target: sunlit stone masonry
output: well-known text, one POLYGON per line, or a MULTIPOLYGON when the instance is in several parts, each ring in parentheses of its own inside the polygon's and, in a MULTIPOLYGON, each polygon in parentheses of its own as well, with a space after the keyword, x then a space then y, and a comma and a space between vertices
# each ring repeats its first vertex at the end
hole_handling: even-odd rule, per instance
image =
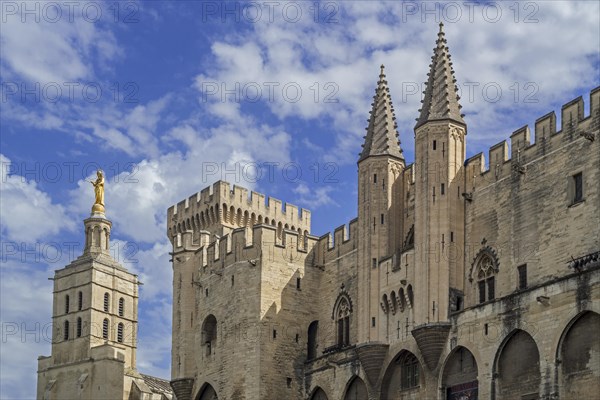
POLYGON ((584 99, 578 98, 563 105, 558 131, 554 111, 535 120, 533 141, 527 125, 488 150, 466 160, 467 123, 461 112, 449 50, 441 24, 415 129, 415 160, 409 165, 400 146, 392 102, 383 66, 376 87, 363 147, 358 160, 358 217, 330 233, 317 238, 310 233, 310 212, 221 181, 169 208, 167 234, 172 243, 173 292, 172 387, 178 400, 393 399, 595 399, 600 391, 600 87, 590 92, 590 115, 584 116, 584 99))

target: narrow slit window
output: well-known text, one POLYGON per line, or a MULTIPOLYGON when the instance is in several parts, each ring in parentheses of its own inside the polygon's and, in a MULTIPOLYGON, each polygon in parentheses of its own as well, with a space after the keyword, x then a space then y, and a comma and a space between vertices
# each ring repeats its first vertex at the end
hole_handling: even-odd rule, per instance
POLYGON ((519 289, 522 290, 527 288, 527 265, 525 264, 518 267, 518 275, 519 289))
POLYGON ((436 140, 433 140, 432 147, 433 150, 436 150, 437 145, 436 140))
POLYGON ((582 172, 575 174, 573 177, 574 188, 574 192, 573 203, 575 203, 579 202, 583 200, 583 185, 582 172))
POLYGON ((64 330, 63 337, 65 341, 69 339, 69 321, 64 321, 64 330))

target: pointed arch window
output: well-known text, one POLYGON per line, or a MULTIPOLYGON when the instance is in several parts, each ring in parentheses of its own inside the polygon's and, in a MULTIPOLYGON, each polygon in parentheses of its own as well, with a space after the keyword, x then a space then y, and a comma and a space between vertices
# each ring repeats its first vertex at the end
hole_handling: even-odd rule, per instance
POLYGON ((347 347, 350 343, 350 320, 351 310, 350 305, 346 297, 342 297, 339 302, 336 312, 337 336, 337 344, 341 347, 347 347))
POLYGON ((65 313, 69 313, 70 309, 70 299, 69 295, 65 295, 65 313))
POLYGON ((419 386, 419 363, 417 358, 412 353, 408 353, 400 360, 401 368, 401 389, 408 389, 413 388, 419 386))
POLYGON ((479 303, 481 303, 495 299, 495 277, 496 271, 494 262, 490 256, 485 255, 480 258, 477 268, 477 277, 479 297, 479 303))

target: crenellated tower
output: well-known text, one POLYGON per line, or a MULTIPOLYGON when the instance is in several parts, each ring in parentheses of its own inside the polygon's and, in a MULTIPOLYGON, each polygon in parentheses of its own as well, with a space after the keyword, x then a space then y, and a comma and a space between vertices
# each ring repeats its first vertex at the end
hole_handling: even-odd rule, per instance
POLYGON ((396 118, 384 70, 382 65, 373 101, 362 151, 358 163, 358 219, 359 223, 358 234, 361 239, 358 251, 359 273, 359 342, 368 342, 379 341, 376 316, 379 308, 379 265, 380 261, 394 255, 401 247, 404 228, 400 203, 402 199, 402 172, 405 167, 405 161, 398 137, 396 118))
MULTIPOLYGON (((416 167, 415 222, 416 269, 415 284, 415 327, 413 334, 420 345, 432 341, 434 336, 447 334, 450 301, 451 295, 459 300, 462 296, 462 246, 464 234, 464 201, 461 195, 464 189, 459 172, 465 160, 465 139, 467 128, 462 113, 450 55, 443 29, 441 22, 433 54, 419 117, 415 129, 415 163, 416 167)), ((435 366, 440 349, 430 345, 424 355, 430 367, 435 366)))

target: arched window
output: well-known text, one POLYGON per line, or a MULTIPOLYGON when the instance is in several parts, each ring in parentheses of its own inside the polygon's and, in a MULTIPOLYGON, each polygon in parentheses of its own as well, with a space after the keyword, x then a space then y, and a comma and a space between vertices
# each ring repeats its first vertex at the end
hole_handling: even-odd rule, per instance
POLYGON ((76 335, 77 337, 81 337, 82 335, 82 319, 83 318, 79 317, 77 319, 76 335))
POLYGON ((408 285, 407 290, 408 304, 409 308, 412 308, 414 305, 414 295, 412 285, 408 285))
POLYGON ((65 295, 65 313, 69 313, 70 303, 70 299, 69 295, 65 295))
POLYGON ((202 325, 202 345, 205 346, 205 352, 207 356, 209 356, 214 353, 214 349, 216 345, 217 331, 217 321, 214 315, 211 314, 205 319, 202 325))
POLYGON ((68 321, 64 321, 64 327, 63 338, 65 341, 69 339, 69 321, 67 320, 68 321))
POLYGON ((109 339, 109 321, 106 317, 103 321, 102 334, 103 339, 109 339))
POLYGON ((83 295, 82 291, 79 291, 78 294, 78 310, 81 311, 83 307, 83 295))
POLYGON ((110 296, 108 292, 107 291, 104 295, 104 312, 109 312, 110 302, 110 296))
POLYGON ((405 312, 404 311, 406 304, 404 288, 400 288, 398 293, 398 304, 401 312, 405 312))
POLYGON ((118 315, 122 317, 124 316, 124 298, 121 297, 119 300, 118 307, 118 315))
POLYGON ((495 276, 496 270, 492 258, 487 255, 483 255, 480 260, 477 266, 477 276, 479 296, 479 304, 489 300, 493 300, 495 297, 495 276))
POLYGON ((401 366, 401 388, 406 389, 413 388, 419 386, 419 363, 415 355, 407 351, 404 357, 400 360, 401 366))
POLYGON ((123 323, 119 323, 118 325, 117 334, 117 341, 120 343, 124 342, 123 341, 124 325, 123 323))
POLYGON ((337 342, 338 346, 343 347, 347 347, 350 343, 350 320, 351 310, 350 305, 346 297, 342 297, 338 303, 336 313, 337 335, 337 342))
POLYGON ((381 303, 381 307, 383 311, 383 312, 387 314, 389 310, 388 305, 388 299, 387 294, 383 294, 381 303))

